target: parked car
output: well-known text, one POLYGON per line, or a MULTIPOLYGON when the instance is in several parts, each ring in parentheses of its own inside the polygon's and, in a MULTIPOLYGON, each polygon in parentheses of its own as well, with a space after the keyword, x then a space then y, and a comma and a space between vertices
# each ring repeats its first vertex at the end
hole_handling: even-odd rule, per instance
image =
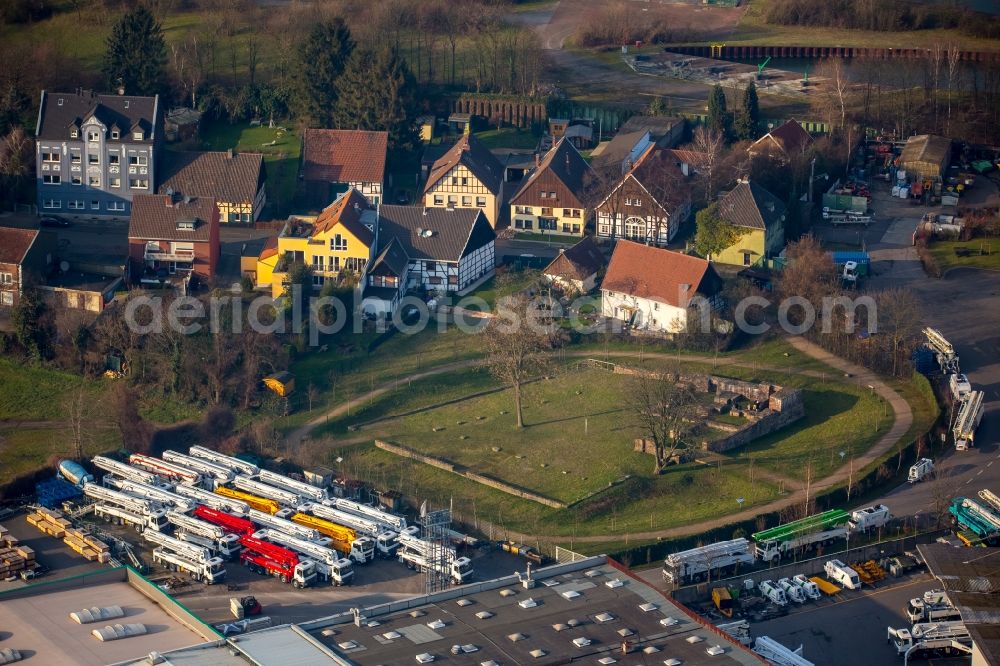
POLYGON ((40 217, 40 225, 44 227, 59 227, 63 228, 71 226, 71 222, 65 218, 49 215, 40 217))

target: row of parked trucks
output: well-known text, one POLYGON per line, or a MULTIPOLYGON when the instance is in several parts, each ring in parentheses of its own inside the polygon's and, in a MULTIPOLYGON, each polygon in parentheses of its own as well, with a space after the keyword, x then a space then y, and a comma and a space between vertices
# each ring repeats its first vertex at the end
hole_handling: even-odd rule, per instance
POLYGON ((897 654, 908 660, 912 658, 945 655, 971 654, 971 637, 962 619, 959 611, 952 603, 944 590, 927 590, 922 596, 910 600, 905 609, 911 628, 887 628, 887 641, 895 646, 897 654))
POLYGON ((734 575, 741 568, 760 562, 772 564, 795 552, 828 545, 839 539, 846 539, 850 533, 863 532, 882 527, 893 518, 887 505, 879 504, 859 509, 850 513, 840 509, 834 509, 754 533, 751 541, 741 538, 709 544, 669 555, 665 558, 662 576, 666 583, 678 586, 734 575))
POLYGON ((246 566, 302 588, 318 580, 340 585, 350 582, 354 565, 368 563, 377 557, 394 558, 412 569, 438 568, 458 584, 466 582, 472 574, 471 559, 458 556, 453 547, 440 551, 419 537, 419 528, 407 525, 404 517, 358 502, 330 496, 326 490, 200 446, 192 446, 186 454, 167 450, 161 458, 133 453, 127 464, 101 455, 93 459, 94 466, 105 473, 100 484, 76 462, 62 461, 59 474, 81 488, 96 516, 132 526, 154 545, 153 558, 158 563, 210 584, 225 579, 225 562, 238 559, 246 566))
POLYGON ((979 426, 985 411, 984 404, 985 393, 980 390, 974 390, 965 374, 960 372, 959 357, 952 344, 936 329, 928 327, 923 329, 926 340, 926 346, 932 351, 941 371, 948 379, 948 386, 954 400, 954 408, 951 426, 953 439, 956 450, 966 450, 974 446, 975 433, 979 426))

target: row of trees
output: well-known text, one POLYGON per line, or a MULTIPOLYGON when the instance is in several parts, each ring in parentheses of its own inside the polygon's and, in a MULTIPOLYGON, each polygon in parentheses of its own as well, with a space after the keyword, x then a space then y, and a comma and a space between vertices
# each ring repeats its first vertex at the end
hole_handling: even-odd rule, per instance
POLYGON ((739 108, 733 112, 729 111, 725 92, 721 86, 717 84, 713 87, 708 100, 706 124, 709 128, 719 132, 723 137, 751 141, 758 138, 760 130, 760 119, 759 102, 755 84, 752 80, 742 91, 739 108))
POLYGON ((822 26, 885 32, 957 28, 968 35, 1000 39, 1000 19, 986 14, 938 4, 908 2, 904 0, 835 0, 819 3, 808 0, 774 0, 765 7, 764 18, 768 23, 786 25, 809 26, 822 26))

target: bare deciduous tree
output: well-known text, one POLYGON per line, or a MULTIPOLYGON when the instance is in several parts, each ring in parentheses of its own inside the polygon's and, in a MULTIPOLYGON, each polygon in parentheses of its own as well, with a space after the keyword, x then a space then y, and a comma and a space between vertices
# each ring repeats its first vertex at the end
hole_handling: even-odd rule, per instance
POLYGON ((705 189, 705 201, 710 203, 715 193, 717 184, 716 180, 717 174, 716 167, 725 144, 723 134, 716 129, 700 125, 695 129, 692 139, 692 148, 697 153, 698 163, 693 165, 697 171, 705 189))
POLYGON ((632 382, 626 398, 633 411, 634 422, 644 438, 652 442, 654 450, 654 474, 661 474, 674 456, 687 446, 686 438, 696 424, 697 406, 697 396, 692 388, 679 380, 680 376, 677 369, 654 376, 641 375, 632 382))

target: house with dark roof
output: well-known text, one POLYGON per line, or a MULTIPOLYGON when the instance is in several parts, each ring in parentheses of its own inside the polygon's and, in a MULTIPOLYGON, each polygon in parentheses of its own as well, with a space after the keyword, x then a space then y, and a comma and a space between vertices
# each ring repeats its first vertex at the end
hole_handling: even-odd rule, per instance
POLYGON ((510 200, 512 226, 515 230, 534 231, 563 235, 583 236, 589 213, 585 201, 585 189, 594 174, 587 162, 579 153, 571 141, 564 137, 551 149, 529 174, 517 192, 510 200))
POLYGON ((482 211, 491 227, 496 227, 501 215, 504 185, 504 167, 491 151, 472 134, 465 134, 431 166, 423 191, 424 206, 428 208, 467 209, 482 211))
POLYGON ((394 236, 379 253, 365 277, 365 283, 362 290, 361 312, 366 316, 374 318, 390 318, 397 310, 406 291, 410 272, 410 260, 399 241, 394 236))
POLYGON ((640 115, 632 115, 619 128, 619 133, 648 132, 652 141, 661 148, 668 148, 675 147, 684 135, 685 121, 683 117, 640 115))
POLYGON ((257 221, 266 203, 265 181, 266 177, 263 156, 259 153, 235 153, 231 150, 224 152, 164 152, 160 172, 163 176, 158 189, 159 195, 176 194, 213 198, 219 208, 220 224, 250 224, 257 221))
POLYGON ((40 282, 51 270, 53 263, 56 243, 53 234, 35 229, 0 227, 0 310, 8 309, 17 305, 26 285, 40 282))
POLYGON ((605 259, 593 236, 586 236, 569 249, 561 250, 559 254, 542 272, 543 278, 548 281, 565 289, 579 293, 588 293, 595 287, 599 271, 604 267, 605 259))
POLYGON ((649 244, 664 246, 674 238, 681 224, 691 215, 691 185, 689 177, 684 175, 672 150, 650 145, 634 165, 613 187, 596 208, 596 226, 598 239, 627 239, 649 244))
POLYGON ((751 156, 762 155, 768 155, 774 158, 786 161, 796 156, 802 155, 813 143, 813 138, 802 126, 799 122, 793 119, 772 130, 753 143, 748 148, 748 152, 751 156))
POLYGON ((600 144, 591 153, 593 169, 603 175, 615 177, 628 171, 649 148, 655 144, 648 129, 634 131, 620 131, 609 141, 600 144))
POLYGON ((43 213, 93 217, 126 218, 130 213, 133 196, 156 192, 159 150, 163 140, 163 121, 159 98, 118 95, 104 95, 86 91, 67 93, 42 91, 36 130, 36 169, 38 206, 43 213))
POLYGON ((779 199, 758 184, 749 180, 743 180, 717 202, 718 215, 739 232, 739 239, 711 259, 716 262, 747 267, 765 265, 768 259, 778 255, 784 247, 784 225, 787 207, 779 199))
POLYGON ((139 195, 134 198, 128 233, 129 280, 134 284, 163 285, 172 284, 186 291, 193 276, 207 281, 214 277, 220 255, 219 214, 217 204, 212 198, 174 195, 139 195))
POLYGON ((601 287, 603 316, 625 322, 635 330, 659 333, 675 333, 685 329, 690 319, 709 315, 716 305, 722 282, 708 261, 692 256, 631 241, 624 240, 617 242, 601 287))
POLYGON ((303 133, 302 175, 310 201, 322 206, 352 187, 362 193, 373 206, 378 206, 383 200, 386 177, 385 170, 388 136, 384 131, 308 129, 303 133))
POLYGON ((289 265, 297 262, 303 263, 312 269, 313 288, 320 289, 330 280, 360 280, 373 256, 376 248, 377 216, 376 209, 360 191, 351 187, 315 217, 291 216, 277 237, 265 244, 257 260, 255 284, 261 288, 269 284, 273 298, 279 298, 285 290, 289 265))

